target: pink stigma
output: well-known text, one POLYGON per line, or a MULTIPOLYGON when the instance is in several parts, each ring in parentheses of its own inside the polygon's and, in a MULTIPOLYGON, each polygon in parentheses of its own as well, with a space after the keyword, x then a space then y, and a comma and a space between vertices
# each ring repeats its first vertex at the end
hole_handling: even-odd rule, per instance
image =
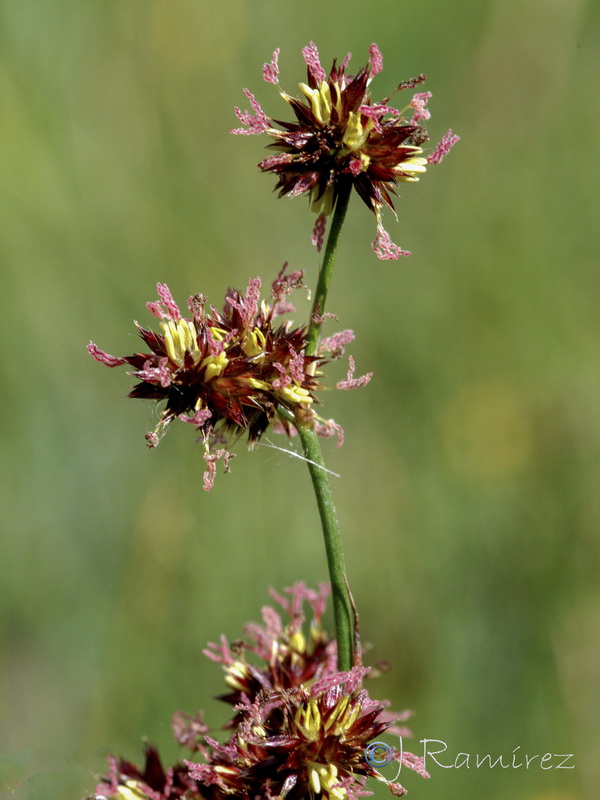
POLYGON ((349 355, 349 367, 346 379, 338 382, 335 386, 339 389, 350 390, 363 387, 369 383, 374 373, 368 373, 358 378, 354 378, 355 364, 353 357, 349 355))
POLYGON ((321 252, 324 239, 324 235, 326 227, 326 215, 322 212, 317 218, 314 226, 311 238, 312 245, 317 248, 317 252, 321 252))
POLYGON ((252 93, 248 89, 242 90, 248 99, 255 114, 255 117, 248 111, 242 111, 237 107, 234 108, 234 112, 242 124, 247 126, 247 129, 243 128, 231 129, 229 133, 245 135, 261 134, 269 129, 268 119, 262 108, 252 93))
POLYGON ((439 164, 452 148, 461 138, 457 135, 453 135, 452 129, 449 129, 440 142, 436 146, 433 152, 429 156, 427 160, 429 164, 439 164))
POLYGON ((166 309, 166 316, 175 322, 181 319, 180 309, 174 300, 167 285, 159 282, 157 285, 157 292, 161 301, 164 305, 166 309))
POLYGON ((382 55, 378 47, 375 43, 372 43, 369 49, 370 56, 370 60, 371 72, 373 76, 379 73, 383 70, 383 62, 382 55))
POLYGON ((303 56, 308 68, 309 74, 316 86, 320 85, 321 82, 326 80, 326 74, 321 65, 317 48, 314 42, 311 41, 309 46, 303 48, 302 51, 303 56))
POLYGON ((380 224, 377 229, 377 235, 375 239, 372 243, 372 249, 381 260, 396 260, 400 257, 410 256, 410 251, 404 250, 391 241, 389 234, 380 224))
POLYGON ((411 120, 412 124, 419 122, 421 120, 426 120, 430 119, 431 114, 429 110, 426 109, 426 104, 433 94, 430 92, 426 92, 422 93, 415 93, 412 99, 410 105, 414 110, 413 116, 411 120))
POLYGON ((278 58, 280 51, 278 47, 273 53, 271 62, 265 63, 263 67, 263 79, 267 82, 277 85, 278 83, 279 70, 278 65, 278 58))
POLYGON ((92 341, 87 346, 88 353, 97 361, 109 367, 116 367, 126 363, 126 359, 124 358, 112 356, 98 348, 92 341))

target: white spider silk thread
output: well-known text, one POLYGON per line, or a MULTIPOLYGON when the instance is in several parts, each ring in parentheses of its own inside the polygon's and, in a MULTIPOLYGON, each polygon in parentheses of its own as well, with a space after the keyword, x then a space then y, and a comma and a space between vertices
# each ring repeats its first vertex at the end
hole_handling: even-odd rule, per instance
POLYGON ((259 446, 263 446, 283 452, 315 466, 327 473, 335 477, 340 478, 340 475, 317 463, 296 452, 282 448, 274 444, 267 440, 267 442, 261 441, 257 443, 259 446))

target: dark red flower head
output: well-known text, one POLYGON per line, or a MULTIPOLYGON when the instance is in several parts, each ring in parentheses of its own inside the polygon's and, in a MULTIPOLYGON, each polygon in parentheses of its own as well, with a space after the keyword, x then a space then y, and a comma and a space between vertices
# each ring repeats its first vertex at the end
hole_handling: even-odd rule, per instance
MULTIPOLYGON (((392 197, 399 183, 417 181, 428 163, 437 163, 458 139, 451 131, 440 144, 428 158, 424 157, 422 145, 430 138, 422 124, 431 115, 426 108, 430 93, 416 93, 401 111, 389 105, 390 97, 374 103, 370 93, 371 80, 383 69, 383 60, 377 45, 371 44, 369 62, 354 75, 346 74, 350 53, 338 67, 335 59, 328 76, 321 65, 316 45, 312 42, 302 50, 308 73, 307 83, 298 84, 303 96, 300 100, 280 89, 281 94, 291 107, 296 119, 292 123, 268 118, 251 92, 244 90, 255 114, 235 108, 238 119, 247 127, 231 130, 238 134, 267 134, 275 141, 269 146, 278 152, 259 163, 261 170, 276 174, 279 195, 297 196, 308 192, 314 212, 319 214, 312 241, 320 248, 325 217, 331 213, 342 185, 350 183, 377 218, 377 235, 373 243, 374 250, 381 259, 395 259, 408 253, 392 243, 382 224, 381 213, 384 205, 394 208, 392 197)), ((278 85, 277 49, 270 63, 264 65, 263 76, 266 81, 278 85)), ((397 91, 412 88, 425 81, 425 75, 399 84, 397 91)))
POLYGON ((335 641, 331 641, 322 627, 322 618, 330 590, 328 585, 321 584, 318 591, 311 590, 301 582, 286 591, 287 597, 271 591, 273 597, 281 607, 289 619, 284 623, 280 613, 270 606, 262 607, 263 625, 249 623, 244 627, 245 640, 229 643, 223 635, 219 644, 210 643, 204 652, 206 656, 222 665, 225 672, 225 680, 230 692, 220 698, 234 705, 239 704, 244 697, 252 703, 262 691, 283 691, 296 688, 337 672, 337 651, 335 641), (313 614, 309 630, 304 630, 306 602, 313 614))
MULTIPOLYGON (((225 639, 205 653, 211 658, 222 663, 226 673, 226 681, 234 693, 221 698, 236 703, 237 715, 231 723, 234 733, 223 746, 206 736, 207 747, 196 747, 206 763, 186 762, 204 797, 219 800, 232 796, 249 800, 259 797, 293 800, 353 800, 370 793, 365 787, 367 778, 383 779, 366 758, 367 745, 407 715, 397 715, 387 710, 388 703, 373 700, 362 684, 370 670, 358 665, 347 672, 337 672, 335 643, 330 640, 321 625, 329 588, 322 584, 318 592, 308 589, 304 583, 298 583, 283 596, 271 592, 290 619, 284 624, 279 613, 269 606, 263 608, 264 625, 248 624, 244 631, 247 640, 229 645, 225 639), (306 602, 313 613, 308 631, 304 631, 306 602)), ((408 752, 401 755, 402 764, 427 776, 421 760, 408 752)), ((405 790, 397 782, 388 785, 393 794, 404 794, 405 790)))
POLYGON ((121 800, 176 800, 181 797, 189 800, 202 797, 195 780, 191 777, 185 763, 178 764, 165 770, 155 747, 145 745, 145 762, 143 770, 125 759, 109 758, 110 773, 96 788, 96 800, 109 797, 121 800))
MULTIPOLYGON (((347 672, 337 672, 335 645, 321 627, 328 587, 322 584, 316 592, 299 582, 282 596, 271 592, 289 618, 284 624, 279 613, 269 606, 263 609, 264 625, 248 624, 244 631, 246 640, 229 644, 223 637, 219 646, 211 645, 207 655, 223 664, 227 683, 234 693, 220 698, 234 704, 236 715, 225 727, 231 735, 222 743, 210 736, 201 714, 195 717, 177 713, 172 720, 176 741, 190 750, 193 759, 164 770, 155 750, 147 747, 145 768, 139 769, 128 761, 111 759, 110 775, 96 788, 99 795, 117 800, 173 800, 177 798, 215 800, 255 800, 260 797, 269 800, 355 800, 371 793, 366 786, 367 779, 385 780, 366 756, 368 745, 387 731, 410 736, 410 730, 393 728, 395 722, 408 718, 409 712, 398 715, 387 710, 388 702, 373 700, 362 684, 370 669, 357 666, 347 672), (313 613, 308 632, 304 627, 306 603, 313 613)), ((394 755, 405 766, 428 778, 421 759, 406 751, 394 755)), ((406 790, 398 783, 386 782, 393 795, 404 795, 406 790)))
MULTIPOLYGON (((322 355, 306 356, 306 329, 275 321, 279 315, 294 309, 285 299, 291 290, 302 285, 302 272, 285 273, 285 266, 273 284, 271 304, 260 300, 260 278, 251 279, 246 294, 229 289, 223 312, 218 312, 212 305, 207 311, 205 296, 196 295, 189 298, 190 317, 183 317, 166 284, 158 284, 159 301, 146 304, 151 312, 161 320, 159 333, 136 324, 141 337, 150 352, 123 357, 111 356, 90 342, 87 350, 99 362, 112 368, 126 363, 134 368, 132 375, 139 380, 128 396, 166 402, 157 427, 146 436, 149 447, 155 447, 169 424, 175 419, 191 424, 200 432, 205 448, 205 489, 212 488, 218 458, 223 458, 226 470, 229 456, 226 444, 246 432, 250 446, 259 439, 270 424, 276 422, 288 435, 294 432, 288 418, 290 411, 299 422, 313 425, 320 435, 341 434, 341 430, 333 421, 320 418, 311 407, 316 401, 315 392, 322 388, 315 374, 326 360, 322 355)), ((339 388, 357 388, 371 376, 355 379, 349 376, 349 380, 340 382, 339 388)), ((330 348, 331 338, 322 342, 320 352, 334 357, 339 354, 330 348)))

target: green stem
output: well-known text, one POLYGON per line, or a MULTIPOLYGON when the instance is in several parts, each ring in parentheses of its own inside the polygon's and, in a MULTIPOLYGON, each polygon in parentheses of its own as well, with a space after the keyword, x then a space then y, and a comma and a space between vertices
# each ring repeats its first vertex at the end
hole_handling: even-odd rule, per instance
POLYGON ((349 202, 352 186, 352 182, 348 181, 340 184, 335 205, 331 226, 315 293, 311 315, 311 321, 307 332, 308 343, 305 351, 307 355, 313 355, 317 348, 319 333, 334 265, 340 236, 349 202))
MULTIPOLYGON (((322 527, 332 590, 337 647, 338 670, 349 671, 354 666, 354 614, 347 584, 339 524, 319 439, 313 427, 299 424, 290 412, 280 408, 280 413, 296 425, 306 459, 315 494, 322 527)), ((306 355, 313 355, 317 350, 320 330, 340 237, 349 201, 352 185, 348 180, 340 185, 336 200, 333 217, 316 289, 307 337, 306 355)))
POLYGON ((338 520, 319 440, 314 428, 298 426, 298 433, 300 437, 314 489, 322 525, 332 591, 338 655, 338 670, 349 671, 353 665, 354 637, 354 618, 346 581, 344 559, 338 520))
POLYGON ((314 489, 321 521, 327 558, 328 568, 332 590, 337 647, 338 653, 337 659, 339 671, 349 671, 354 665, 354 613, 351 602, 345 572, 345 566, 338 520, 328 476, 321 450, 320 442, 314 428, 299 425, 293 413, 283 406, 278 406, 279 415, 296 426, 303 448, 314 489))

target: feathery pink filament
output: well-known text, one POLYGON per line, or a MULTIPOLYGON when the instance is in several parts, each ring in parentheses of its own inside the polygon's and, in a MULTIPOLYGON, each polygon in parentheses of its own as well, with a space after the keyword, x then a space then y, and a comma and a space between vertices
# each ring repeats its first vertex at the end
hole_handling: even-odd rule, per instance
POLYGON ((245 298, 245 310, 242 317, 246 325, 252 325, 258 312, 260 296, 261 281, 260 277, 253 279, 249 279, 248 287, 245 298))
POLYGON ((174 300, 167 285, 159 282, 157 285, 157 292, 161 301, 164 305, 166 309, 166 316, 175 322, 181 319, 180 309, 174 300))
POLYGON ((192 416, 181 414, 177 418, 184 422, 192 424, 196 427, 201 428, 212 416, 212 412, 206 408, 198 409, 192 416))
POLYGON ((355 364, 353 357, 349 355, 349 367, 346 379, 340 381, 335 385, 339 389, 350 390, 362 387, 369 383, 374 373, 372 372, 366 374, 358 378, 354 378, 355 364))
POLYGON ((327 219, 325 214, 321 213, 316 219, 311 238, 312 245, 317 248, 317 252, 321 252, 324 239, 324 235, 326 227, 326 221, 327 219))
POLYGON ((278 83, 279 70, 278 65, 278 57, 280 52, 280 48, 277 48, 273 53, 271 62, 265 63, 263 67, 263 79, 267 82, 277 85, 278 83))
POLYGON ((165 357, 160 359, 158 366, 153 366, 151 361, 147 360, 143 365, 143 369, 136 372, 135 377, 141 380, 154 383, 155 382, 159 383, 164 389, 170 385, 173 375, 171 371, 168 367, 169 359, 165 357))
MULTIPOLYGON (((276 303, 283 305, 283 301, 293 290, 301 288, 306 288, 303 283, 304 270, 298 270, 286 273, 288 262, 285 262, 282 267, 276 278, 272 284, 272 296, 276 303)), ((281 310, 277 313, 287 313, 281 310)), ((292 305, 291 310, 294 310, 292 305)))
POLYGON ((364 115, 372 119, 376 130, 381 134, 382 130, 380 119, 387 114, 391 114, 398 117, 401 113, 396 109, 390 106, 383 104, 376 104, 374 105, 363 105, 359 107, 359 111, 364 115))
POLYGON ((410 251, 404 250, 391 241, 389 233, 380 225, 378 225, 376 238, 372 243, 372 249, 381 260, 396 260, 400 257, 410 256, 410 251))
POLYGON ((336 447, 338 448, 342 446, 344 441, 344 432, 342 426, 334 421, 333 418, 325 421, 315 423, 315 430, 318 436, 325 438, 329 438, 335 435, 337 438, 336 447))
POLYGON ((216 464, 222 457, 223 461, 223 469, 225 473, 230 472, 229 463, 232 455, 228 450, 223 448, 212 452, 205 453, 203 458, 207 466, 206 467, 203 478, 203 487, 205 491, 210 491, 213 487, 216 474, 216 464))
POLYGON ((429 164, 439 164, 452 148, 461 138, 457 135, 453 135, 452 129, 449 129, 440 142, 436 146, 433 152, 429 156, 427 160, 429 164))
POLYGON ((150 301, 146 303, 146 306, 154 316, 161 320, 165 318, 165 314, 159 301, 150 301))
POLYGON ((421 120, 426 120, 430 119, 431 115, 430 111, 426 107, 428 101, 432 96, 432 92, 414 93, 410 105, 414 111, 411 121, 411 124, 415 124, 421 120))
POLYGON ((251 92, 246 89, 242 90, 250 102, 251 106, 255 113, 255 117, 248 111, 242 111, 237 107, 234 108, 234 112, 243 125, 249 126, 246 128, 231 129, 229 133, 246 135, 260 134, 270 129, 268 119, 262 108, 251 92))
POLYGON ((112 356, 99 348, 91 340, 87 346, 88 353, 97 361, 109 367, 116 367, 126 363, 126 359, 119 357, 112 356))
POLYGON ((226 296, 227 303, 237 310, 245 326, 248 327, 252 326, 257 315, 260 296, 261 278, 249 279, 248 289, 245 296, 238 302, 233 296, 226 296))
POLYGON ((302 49, 302 53, 310 75, 317 86, 322 82, 326 80, 326 74, 321 65, 317 48, 314 42, 311 41, 309 46, 307 46, 302 49))
POLYGON ((292 380, 281 363, 277 362, 273 362, 273 367, 277 369, 281 376, 281 377, 276 379, 272 381, 272 387, 279 391, 285 388, 291 384, 292 380))
POLYGON ((290 349, 292 356, 289 365, 289 370, 292 377, 299 385, 304 381, 304 355, 300 352, 296 353, 291 347, 290 349))
POLYGON ((369 48, 370 58, 371 73, 373 76, 379 73, 383 70, 383 62, 382 55, 378 47, 375 43, 372 43, 369 48))
POLYGON ((330 352, 333 358, 339 358, 343 353, 346 345, 353 341, 355 337, 354 332, 350 329, 345 329, 347 330, 340 331, 322 340, 319 349, 319 353, 330 352))

